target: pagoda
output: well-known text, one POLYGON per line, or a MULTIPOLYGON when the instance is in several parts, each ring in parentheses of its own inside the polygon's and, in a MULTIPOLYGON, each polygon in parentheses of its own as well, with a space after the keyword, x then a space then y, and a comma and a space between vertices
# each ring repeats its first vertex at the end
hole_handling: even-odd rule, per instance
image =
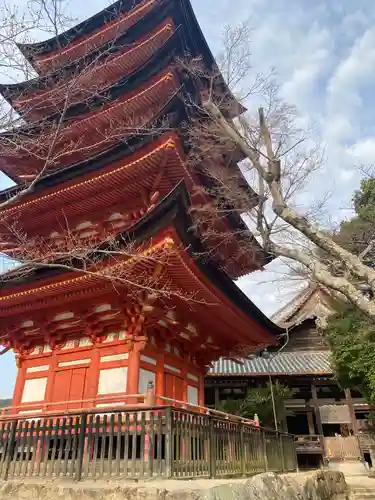
MULTIPOLYGON (((121 0, 56 38, 18 47, 39 76, 21 83, 1 86, 1 93, 23 120, 23 126, 0 135, 0 169, 16 182, 16 186, 0 194, 2 201, 15 197, 1 212, 1 231, 8 239, 2 250, 14 258, 21 258, 13 231, 3 221, 16 220, 18 229, 27 239, 58 251, 68 229, 75 241, 92 242, 95 266, 112 274, 144 276, 140 293, 134 291, 137 279, 115 283, 101 274, 75 266, 59 265, 13 270, 1 284, 0 300, 0 344, 15 351, 18 373, 12 405, 19 414, 131 404, 153 384, 157 397, 204 406, 204 376, 211 363, 222 357, 236 357, 274 343, 282 330, 266 318, 232 281, 262 267, 271 260, 249 233, 252 250, 243 251, 244 222, 233 213, 216 221, 216 236, 203 237, 195 221, 194 207, 216 202, 206 189, 209 182, 203 168, 191 168, 186 160, 188 152, 182 125, 189 122, 191 111, 186 103, 199 102, 208 83, 191 77, 175 62, 183 57, 199 58, 207 71, 217 68, 188 0, 121 0), (109 239, 119 249, 132 241, 133 255, 125 251, 112 259, 102 251, 109 239), (20 189, 36 179, 32 190, 17 198, 20 189), (52 143, 54 158, 47 158, 52 143)), ((234 151, 216 159, 237 170, 238 154, 234 151)), ((221 76, 214 80, 226 101, 234 101, 221 76)))

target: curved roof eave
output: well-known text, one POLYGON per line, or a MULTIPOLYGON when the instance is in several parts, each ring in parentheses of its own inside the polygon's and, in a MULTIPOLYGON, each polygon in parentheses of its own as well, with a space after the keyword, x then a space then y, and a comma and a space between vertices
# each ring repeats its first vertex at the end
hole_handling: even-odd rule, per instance
MULTIPOLYGON (((170 127, 176 129, 184 117, 182 114, 183 109, 181 106, 176 109, 175 101, 181 102, 176 93, 166 104, 153 121, 155 125, 155 133, 151 134, 137 134, 132 136, 128 136, 125 140, 98 153, 94 156, 79 162, 54 171, 41 177, 36 183, 33 188, 33 193, 41 192, 44 189, 56 186, 59 184, 102 168, 111 163, 131 155, 139 148, 150 143, 158 137, 163 134, 165 130, 162 127, 158 128, 156 124, 163 121, 165 116, 169 113, 175 112, 170 123, 170 127)), ((24 188, 22 185, 17 185, 0 192, 0 202, 6 200, 15 195, 24 188)), ((11 177, 9 173, 6 174, 11 177)))
MULTIPOLYGON (((162 60, 163 64, 154 64, 155 60, 154 57, 147 62, 150 72, 141 72, 138 70, 117 82, 102 93, 91 98, 71 106, 67 109, 61 121, 61 116, 58 112, 48 117, 32 123, 27 123, 21 127, 13 129, 0 133, 0 136, 6 137, 14 135, 26 134, 26 136, 45 132, 45 123, 56 121, 63 123, 82 116, 101 108, 105 105, 127 94, 133 93, 139 88, 150 82, 165 70, 170 69, 171 55, 167 46, 164 54, 166 56, 162 60)), ((186 83, 177 90, 182 91, 186 83)))
MULTIPOLYGON (((157 13, 153 11, 145 15, 142 21, 142 25, 138 22, 116 39, 115 45, 112 40, 99 47, 94 49, 84 56, 79 58, 64 66, 64 74, 68 75, 75 72, 79 68, 93 61, 99 61, 101 57, 118 52, 122 48, 136 43, 141 37, 154 30, 165 21, 166 18, 173 16, 173 11, 170 4, 167 3, 163 9, 159 9, 157 13)), ((22 82, 7 84, 0 84, 0 90, 8 97, 24 91, 39 90, 50 85, 51 81, 56 82, 61 80, 61 67, 45 75, 36 77, 22 82)), ((176 27, 180 26, 179 22, 176 27)))
POLYGON ((51 52, 67 45, 77 36, 87 35, 94 30, 98 29, 102 25, 112 19, 115 14, 126 12, 139 5, 144 0, 119 0, 85 20, 62 33, 40 42, 19 44, 17 46, 27 59, 34 53, 43 54, 51 52))
MULTIPOLYGON (((113 100, 124 93, 133 91, 135 88, 149 80, 158 73, 170 65, 177 50, 182 49, 181 41, 180 30, 176 30, 174 33, 166 42, 147 62, 130 74, 123 77, 118 81, 109 87, 89 98, 76 104, 71 105, 64 113, 64 120, 67 120, 89 111, 108 102, 109 99, 113 100)), ((61 113, 58 112, 53 115, 45 117, 42 121, 52 121, 61 119, 61 113)), ((17 110, 26 121, 27 118, 27 111, 17 110)), ((12 106, 12 102, 10 98, 5 97, 12 106)), ((0 93, 2 91, 0 85, 0 93)))
MULTIPOLYGON (((80 176, 102 168, 110 163, 126 157, 132 154, 140 148, 154 141, 156 137, 162 135, 164 131, 161 127, 160 130, 156 130, 152 137, 149 133, 143 136, 138 134, 134 136, 129 136, 127 140, 96 154, 95 156, 50 173, 42 177, 34 186, 33 193, 39 192, 80 176)), ((262 267, 266 265, 272 261, 274 257, 270 254, 264 251, 239 214, 233 212, 228 214, 228 221, 231 227, 238 229, 244 234, 246 232, 252 243, 257 249, 261 257, 260 262, 262 267)), ((178 90, 169 100, 155 119, 163 122, 164 116, 171 112, 177 111, 173 116, 171 124, 172 129, 177 129, 180 123, 186 119, 186 113, 181 105, 181 101, 178 90)), ((23 188, 17 185, 0 192, 0 201, 9 199, 10 196, 13 196, 23 188)), ((201 180, 206 184, 204 175, 201 180)), ((6 174, 11 177, 10 173, 6 174)), ((251 193, 256 196, 255 192, 251 193)), ((249 185, 247 189, 251 189, 249 185)))
MULTIPOLYGON (((225 272, 218 268, 216 264, 204 258, 200 259, 196 257, 205 254, 206 250, 198 235, 192 230, 193 224, 190 213, 190 207, 191 203, 188 191, 183 180, 158 204, 156 208, 147 214, 134 226, 117 237, 119 242, 132 241, 139 244, 157 234, 160 230, 172 225, 176 231, 187 252, 193 257, 195 264, 208 280, 247 317, 254 319, 273 336, 277 337, 284 333, 284 330, 275 324, 245 295, 225 272)), ((41 268, 34 270, 26 277, 16 275, 23 270, 20 268, 8 273, 9 281, 0 284, 0 290, 3 291, 32 282, 41 280, 45 278, 64 275, 66 271, 47 268, 41 268)))
MULTIPOLYGON (((174 7, 177 3, 180 11, 175 15, 182 20, 176 24, 185 28, 183 45, 186 44, 186 39, 189 38, 189 43, 184 48, 184 54, 189 48, 189 52, 193 55, 202 55, 208 68, 217 67, 216 62, 205 38, 199 25, 189 0, 164 0, 163 5, 174 7)), ((18 84, 0 86, 0 92, 6 94, 8 89, 9 96, 4 95, 11 105, 11 96, 12 92, 19 92, 29 88, 34 85, 38 88, 39 82, 43 77, 18 84)), ((105 9, 88 20, 62 34, 61 37, 67 36, 76 29, 81 26, 86 26, 95 18, 97 23, 100 18, 104 20, 105 13, 111 12, 111 9, 120 5, 126 5, 130 3, 126 0, 120 0, 107 9, 105 9)), ((38 44, 23 45, 19 47, 24 53, 28 51, 27 47, 38 47, 44 44, 52 43, 52 40, 58 40, 59 36, 38 44)), ((142 30, 143 33, 147 32, 150 28, 145 29, 146 24, 142 28, 144 19, 137 23, 134 27, 129 30, 129 34, 133 30, 133 35, 138 30, 142 30)), ((229 100, 236 100, 228 88, 222 76, 220 84, 224 88, 229 100)), ((159 20, 159 16, 156 15, 152 12, 146 15, 145 19, 155 23, 155 19, 159 20)), ((239 103, 238 110, 239 114, 243 113, 246 109, 239 103)))
MULTIPOLYGON (((122 13, 130 10, 140 4, 142 0, 119 0, 88 19, 60 34, 44 41, 31 44, 18 44, 18 47, 27 58, 31 58, 33 51, 42 54, 49 53, 67 45, 78 35, 86 35, 94 30, 99 28, 106 22, 114 17, 118 13, 122 13)), ((211 65, 215 64, 215 60, 201 29, 193 10, 190 0, 163 0, 161 4, 170 3, 174 8, 179 8, 189 26, 189 32, 192 45, 200 49, 198 52, 202 54, 206 60, 211 62, 211 65)))
MULTIPOLYGON (((129 138, 125 141, 100 153, 93 157, 88 159, 56 171, 44 176, 35 184, 33 192, 36 193, 60 184, 104 167, 110 163, 133 154, 139 149, 153 142, 158 134, 156 133, 152 136, 148 135, 142 136, 137 135, 129 138)), ((265 266, 273 260, 273 256, 264 251, 239 214, 232 212, 226 216, 231 227, 238 229, 243 234, 247 234, 252 244, 256 247, 259 254, 261 267, 265 266)), ((0 193, 0 201, 9 199, 10 196, 14 196, 23 187, 14 186, 0 193)), ((173 99, 180 99, 175 95, 163 109, 159 117, 162 121, 162 117, 169 109, 173 109, 173 99)), ((174 124, 172 128, 183 120, 184 116, 180 114, 174 117, 174 124)), ((163 131, 161 129, 158 136, 162 135, 163 131)), ((201 182, 204 182, 205 177, 204 175, 201 182)))

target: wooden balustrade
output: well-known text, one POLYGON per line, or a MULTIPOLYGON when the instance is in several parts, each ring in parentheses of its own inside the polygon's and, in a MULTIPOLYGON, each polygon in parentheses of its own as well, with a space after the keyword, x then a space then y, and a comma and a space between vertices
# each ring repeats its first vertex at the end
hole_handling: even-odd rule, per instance
POLYGON ((297 467, 294 436, 260 428, 248 422, 226 415, 218 415, 202 411, 195 411, 169 406, 146 406, 141 407, 73 412, 68 415, 55 414, 38 416, 18 416, 13 419, 6 417, 0 418, 0 477, 4 479, 35 477, 69 477, 76 480, 123 478, 138 479, 154 477, 179 478, 242 476, 264 471, 294 471, 297 467))
POLYGON ((324 450, 322 441, 322 437, 318 435, 296 435, 295 438, 295 444, 297 453, 319 453, 317 454, 323 453, 324 450))
POLYGON ((357 460, 361 458, 361 453, 359 441, 357 436, 353 436, 345 437, 338 436, 338 437, 323 437, 324 444, 325 454, 329 459, 334 460, 357 460))
POLYGON ((362 450, 369 450, 375 448, 375 433, 372 431, 363 431, 358 433, 358 437, 360 445, 362 450))

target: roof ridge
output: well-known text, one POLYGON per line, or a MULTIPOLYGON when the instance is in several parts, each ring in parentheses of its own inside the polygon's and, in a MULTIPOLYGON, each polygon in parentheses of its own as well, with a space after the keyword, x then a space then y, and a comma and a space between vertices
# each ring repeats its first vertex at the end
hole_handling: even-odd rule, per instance
POLYGON ((316 289, 316 283, 312 282, 308 282, 306 286, 302 289, 287 303, 283 306, 270 317, 275 322, 279 322, 285 320, 293 314, 294 310, 300 306, 303 301, 307 299, 316 289), (288 312, 290 308, 293 312, 288 312))

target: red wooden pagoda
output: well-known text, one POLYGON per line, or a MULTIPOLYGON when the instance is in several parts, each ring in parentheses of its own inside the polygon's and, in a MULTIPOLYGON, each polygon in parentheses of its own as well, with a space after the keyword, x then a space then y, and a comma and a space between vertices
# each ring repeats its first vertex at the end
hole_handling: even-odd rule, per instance
MULTIPOLYGON (((119 242, 132 241, 137 249, 133 256, 101 260, 101 266, 120 273, 127 265, 134 275, 156 277, 156 287, 171 287, 168 297, 153 293, 135 293, 125 284, 116 285, 92 273, 42 267, 26 274, 15 270, 2 285, 0 298, 1 344, 14 350, 19 370, 12 405, 23 414, 82 407, 103 407, 127 404, 129 396, 144 393, 149 382, 154 382, 156 395, 200 405, 204 403, 203 379, 208 364, 222 356, 231 357, 273 343, 281 331, 262 314, 231 280, 261 268, 270 260, 253 238, 253 252, 241 252, 241 241, 235 234, 243 234, 243 221, 232 215, 217 222, 217 232, 226 232, 225 240, 203 238, 194 227, 191 205, 212 202, 200 187, 208 180, 197 170, 192 171, 186 163, 186 146, 179 125, 190 118, 183 96, 198 100, 204 88, 183 75, 174 62, 179 55, 201 56, 206 69, 215 64, 188 0, 120 0, 115 4, 58 37, 44 42, 18 47, 40 75, 31 81, 1 87, 2 94, 27 123, 20 129, 3 134, 0 168, 17 183, 16 187, 1 194, 3 200, 17 193, 25 179, 33 179, 43 167, 43 150, 55 140, 57 126, 59 131, 55 146, 55 158, 36 183, 32 192, 3 209, 2 220, 17 220, 17 227, 29 238, 58 248, 67 228, 82 242, 109 234, 119 242)), ((9 233, 9 253, 17 257, 13 233, 9 233)), ((222 80, 218 82, 224 91, 232 99, 222 80)))

